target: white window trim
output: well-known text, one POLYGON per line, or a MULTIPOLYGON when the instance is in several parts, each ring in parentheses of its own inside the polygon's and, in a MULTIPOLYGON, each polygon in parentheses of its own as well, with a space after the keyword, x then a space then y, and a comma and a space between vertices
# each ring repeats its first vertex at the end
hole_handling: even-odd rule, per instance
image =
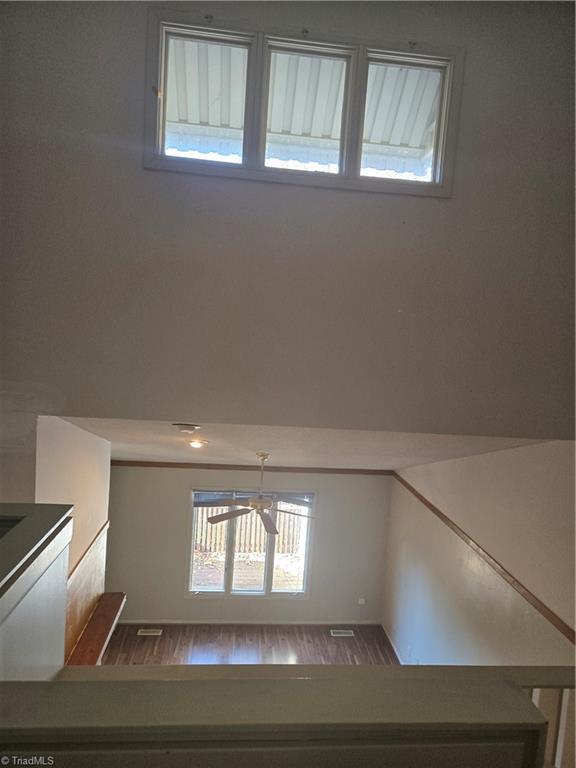
MULTIPOLYGON (((347 178, 349 174, 346 137, 350 129, 351 106, 350 101, 354 76, 358 63, 357 50, 352 46, 341 44, 337 45, 300 40, 261 33, 263 38, 263 56, 260 65, 264 74, 261 91, 262 97, 262 104, 260 116, 259 147, 259 162, 257 167, 267 175, 271 172, 282 181, 285 172, 297 179, 302 176, 316 176, 323 179, 347 178), (273 52, 277 52, 323 54, 347 62, 341 125, 340 154, 340 165, 343 171, 339 174, 329 173, 317 173, 310 171, 297 171, 289 169, 276 170, 264 165, 267 133, 268 103, 270 91, 270 74, 271 56, 273 52)), ((301 183, 296 180, 287 183, 301 183)))
MULTIPOLYGON (((232 586, 236 520, 230 519, 227 532, 227 548, 224 578, 224 590, 195 590, 191 588, 193 565, 193 544, 195 532, 194 491, 192 490, 190 496, 190 509, 187 542, 187 560, 188 564, 186 578, 185 597, 193 599, 215 599, 222 600, 252 598, 260 600, 286 600, 309 600, 309 591, 311 564, 310 559, 314 526, 310 521, 308 527, 304 565, 303 584, 303 590, 298 592, 282 591, 272 591, 272 582, 274 555, 274 539, 273 535, 268 535, 265 564, 266 568, 264 590, 260 592, 256 591, 233 591, 232 586)), ((313 498, 310 515, 315 518, 317 491, 310 490, 302 493, 310 494, 313 498)), ((278 495, 294 493, 294 489, 281 491, 276 489, 263 492, 273 495, 278 495)), ((234 491, 249 492, 254 492, 254 486, 249 487, 236 487, 234 491)), ((221 486, 209 486, 204 484, 202 490, 222 491, 221 486)))
POLYGON ((450 197, 452 193, 458 118, 463 80, 464 51, 460 48, 444 48, 440 50, 411 41, 395 44, 381 41, 335 40, 320 34, 311 39, 301 28, 255 30, 240 22, 229 25, 206 16, 152 7, 149 11, 145 99, 144 163, 146 169, 197 174, 215 177, 357 191, 440 197, 450 197), (180 27, 184 30, 194 27, 194 35, 200 37, 204 35, 239 41, 249 46, 244 131, 244 161, 242 165, 168 156, 163 153, 162 91, 164 75, 163 29, 170 31, 180 27), (269 52, 279 46, 300 49, 311 46, 318 51, 331 51, 348 58, 347 83, 343 108, 342 153, 342 172, 338 174, 268 168, 263 165, 266 136, 269 52), (442 64, 445 69, 437 144, 435 182, 374 178, 359 175, 368 61, 379 58, 385 60, 395 58, 420 64, 442 64))

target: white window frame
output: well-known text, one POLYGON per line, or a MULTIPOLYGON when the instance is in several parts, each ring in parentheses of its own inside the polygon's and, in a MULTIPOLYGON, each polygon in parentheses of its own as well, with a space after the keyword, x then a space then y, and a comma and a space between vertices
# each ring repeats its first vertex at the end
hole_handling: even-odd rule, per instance
POLYGON ((454 172, 457 125, 463 78, 464 51, 460 48, 435 49, 413 41, 396 44, 386 44, 376 41, 339 41, 320 34, 311 39, 308 31, 300 29, 258 30, 239 24, 228 25, 223 20, 160 8, 150 8, 149 15, 145 102, 144 167, 148 169, 198 174, 219 177, 358 191, 441 197, 451 197, 454 172), (166 37, 171 34, 180 34, 191 38, 243 44, 248 47, 248 53, 243 156, 243 164, 208 161, 165 155, 163 149, 164 108, 163 93, 166 64, 166 37), (346 58, 348 64, 343 109, 341 141, 341 166, 339 174, 271 168, 264 165, 267 118, 268 85, 271 50, 283 50, 324 54, 346 58), (432 182, 360 176, 364 112, 369 61, 377 60, 441 68, 443 72, 443 86, 436 138, 435 163, 432 182))
MULTIPOLYGON (((308 522, 307 536, 304 562, 303 587, 302 591, 272 591, 274 558, 275 554, 275 536, 267 533, 265 562, 264 587, 262 591, 232 590, 235 547, 236 525, 237 517, 228 521, 226 541, 226 553, 224 575, 224 588, 220 590, 204 590, 192 588, 192 580, 194 551, 193 547, 196 529, 196 518, 194 502, 194 493, 209 490, 236 493, 236 492, 257 494, 253 487, 248 489, 237 488, 233 491, 219 488, 209 488, 203 485, 202 489, 197 489, 191 493, 190 523, 187 544, 188 569, 186 587, 186 597, 209 599, 226 599, 251 597, 260 599, 307 599, 309 594, 310 555, 313 526, 311 521, 308 522)), ((316 491, 298 492, 302 495, 311 496, 310 516, 315 518, 316 491)), ((271 496, 296 493, 294 490, 286 491, 271 490, 264 493, 271 496)), ((271 517, 276 523, 276 513, 271 511, 271 517)))
POLYGON ((350 133, 351 111, 351 94, 356 70, 358 63, 355 47, 342 45, 335 45, 264 35, 263 45, 264 51, 261 67, 263 74, 261 95, 262 103, 260 118, 260 129, 257 143, 259 147, 258 167, 265 170, 266 174, 271 172, 280 177, 284 181, 284 173, 293 177, 296 181, 291 183, 301 183, 300 178, 309 175, 333 178, 342 178, 348 176, 348 160, 346 150, 346 136, 350 133), (265 166, 265 150, 267 135, 268 106, 270 91, 270 80, 271 58, 273 52, 292 53, 298 53, 306 55, 324 55, 331 58, 343 60, 347 63, 341 123, 341 131, 339 161, 340 172, 338 174, 308 171, 300 171, 289 169, 276 169, 265 166))

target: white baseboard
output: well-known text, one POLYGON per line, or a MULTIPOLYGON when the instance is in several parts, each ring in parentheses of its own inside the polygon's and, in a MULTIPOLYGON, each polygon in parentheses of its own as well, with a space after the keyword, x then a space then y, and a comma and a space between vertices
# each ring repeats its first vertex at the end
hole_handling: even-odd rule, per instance
POLYGON ((404 663, 392 639, 383 624, 380 624, 390 643, 397 657, 400 664, 400 665, 404 665, 404 663))
POLYGON ((302 620, 294 621, 273 621, 246 619, 231 620, 213 619, 157 619, 143 618, 141 619, 121 619, 118 624, 134 625, 135 624, 149 625, 158 624, 196 624, 231 625, 245 625, 249 624, 275 626, 273 625, 280 625, 334 626, 332 627, 355 625, 365 625, 382 626, 378 620, 353 620, 345 621, 340 619, 332 621, 314 621, 314 622, 302 620))

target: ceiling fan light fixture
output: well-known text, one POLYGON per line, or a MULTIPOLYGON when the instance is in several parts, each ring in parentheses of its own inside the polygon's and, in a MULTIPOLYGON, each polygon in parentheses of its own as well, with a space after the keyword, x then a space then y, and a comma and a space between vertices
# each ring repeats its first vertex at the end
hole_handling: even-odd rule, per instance
POLYGON ((189 445, 193 448, 198 449, 204 447, 207 443, 207 441, 198 439, 197 439, 190 441, 189 445))
POLYGON ((273 518, 270 516, 270 512, 285 514, 313 520, 312 516, 283 509, 274 506, 277 499, 276 494, 265 496, 263 489, 264 464, 270 457, 268 452, 260 451, 256 454, 260 464, 260 481, 258 494, 247 499, 237 499, 235 493, 234 498, 221 500, 220 505, 234 507, 243 503, 243 508, 239 508, 207 518, 208 523, 215 524, 239 517, 254 512, 259 516, 267 534, 275 535, 279 533, 273 518))

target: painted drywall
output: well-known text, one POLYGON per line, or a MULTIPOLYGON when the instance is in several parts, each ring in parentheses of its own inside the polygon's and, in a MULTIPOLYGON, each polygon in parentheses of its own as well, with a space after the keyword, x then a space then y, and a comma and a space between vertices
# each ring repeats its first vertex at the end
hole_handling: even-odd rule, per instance
POLYGON ((575 528, 574 479, 574 443, 570 441, 554 441, 546 443, 405 469, 399 472, 415 489, 446 514, 542 601, 574 628, 574 581, 575 528))
MULTIPOLYGON (((0 502, 33 503, 35 496, 36 443, 36 430, 38 414, 56 413, 60 411, 63 403, 62 398, 55 392, 37 382, 24 385, 20 382, 3 379, 2 362, 2 349, 6 332, 0 341, 0 502)), ((5 155, 0 152, 0 164, 5 155)), ((2 266, 6 263, 4 257, 0 262, 2 266)))
POLYGON ((402 663, 409 664, 516 665, 566 665, 574 663, 574 646, 453 532, 397 481, 393 482, 391 493, 386 545, 382 623, 402 663))
POLYGON ((276 490, 316 492, 316 499, 310 545, 309 594, 303 598, 279 597, 222 597, 190 596, 186 590, 191 546, 191 494, 194 488, 254 489, 258 481, 257 473, 242 471, 224 471, 159 468, 112 467, 106 589, 128 593, 122 620, 289 623, 358 622, 380 623, 380 611, 387 488, 390 478, 378 476, 268 473, 265 487, 276 490), (366 598, 366 605, 357 604, 360 597, 366 598))
POLYGON ((24 388, 36 382, 61 395, 63 411, 68 415, 334 427, 432 433, 561 438, 572 433, 573 61, 573 6, 569 3, 250 2, 188 4, 200 18, 212 13, 215 26, 240 19, 261 27, 308 27, 311 36, 354 37, 462 47, 466 56, 453 194, 449 200, 293 187, 144 170, 142 160, 146 3, 6 3, 2 6, 4 42, 3 84, 6 227, 2 311, 7 325, 3 373, 24 388))
POLYGON ((67 658, 76 643, 98 600, 105 588, 105 571, 109 493, 111 445, 108 441, 56 417, 40 415, 37 426, 36 466, 36 502, 73 503, 73 533, 70 545, 68 596, 66 611, 65 653, 67 658))
MULTIPOLYGON (((409 490, 395 479, 391 489, 384 564, 382 623, 403 664, 573 664, 575 646, 409 490)), ((457 524, 566 621, 570 621, 570 594, 574 600, 573 560, 574 542, 572 489, 573 485, 573 445, 555 442, 402 470, 399 474, 457 524)))
POLYGON ((110 473, 110 446, 109 442, 55 417, 43 416, 38 418, 37 433, 36 476, 36 503, 69 503, 74 505, 73 518, 73 534, 70 548, 69 571, 73 571, 108 518, 109 477, 110 473))
POLYGON ((35 492, 35 446, 31 445, 29 452, 10 452, 4 451, 0 452, 0 502, 30 503, 34 502, 35 492))
POLYGON ((68 557, 67 546, 51 563, 9 614, 0 621, 0 680, 49 680, 60 670, 64 662, 64 646, 68 557))

